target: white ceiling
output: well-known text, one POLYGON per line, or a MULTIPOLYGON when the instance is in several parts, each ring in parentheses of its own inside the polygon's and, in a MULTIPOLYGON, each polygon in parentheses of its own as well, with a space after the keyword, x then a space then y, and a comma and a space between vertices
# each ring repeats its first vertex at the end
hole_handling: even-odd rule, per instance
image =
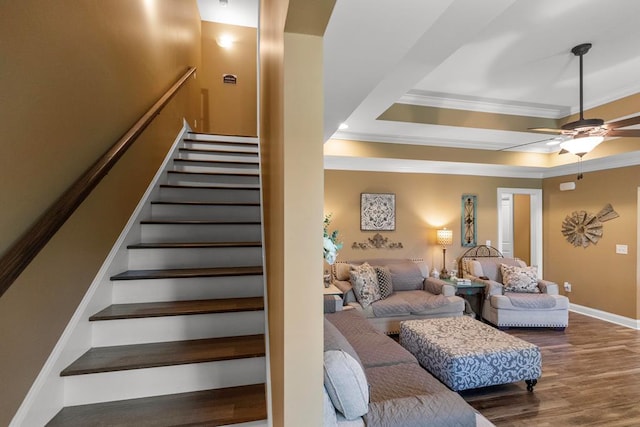
POLYGON ((201 20, 205 21, 222 23, 257 28, 258 24, 258 20, 259 0, 227 0, 226 6, 218 0, 197 0, 198 7, 200 12, 201 20))
MULTIPOLYGON (((545 144, 552 136, 525 130, 505 130, 377 119, 395 104, 401 104, 555 119, 562 118, 579 111, 579 59, 570 52, 572 47, 587 41, 594 46, 584 57, 584 108, 588 109, 640 92, 640 0, 337 0, 324 37, 325 142, 331 138, 390 143, 495 150, 523 145, 509 151, 553 152, 559 149, 545 144), (338 132, 339 124, 345 122, 350 127, 338 132)), ((413 172, 460 171, 462 164, 429 161, 325 157, 325 168, 364 170, 391 170, 413 172)), ((257 27, 259 0, 228 0, 227 7, 222 7, 219 0, 197 0, 202 20, 257 27)), ((545 168, 475 165, 465 163, 463 169, 475 174, 533 177, 551 176, 569 172, 567 167, 545 168)), ((585 156, 584 171, 640 163, 640 151, 593 162, 585 156)), ((635 111, 620 112, 624 117, 640 113, 640 104, 635 111)))
MULTIPOLYGON (((548 139, 546 135, 525 131, 511 131, 377 120, 379 116, 395 103, 400 103, 537 117, 560 118, 579 110, 579 59, 569 51, 575 45, 589 41, 594 46, 584 58, 585 110, 640 91, 640 0, 406 0, 393 2, 377 0, 337 0, 324 39, 325 113, 325 140, 330 138, 468 148, 497 149, 548 139), (348 130, 335 132, 342 121, 349 125, 348 130)), ((517 150, 547 152, 554 149, 540 142, 517 150)))

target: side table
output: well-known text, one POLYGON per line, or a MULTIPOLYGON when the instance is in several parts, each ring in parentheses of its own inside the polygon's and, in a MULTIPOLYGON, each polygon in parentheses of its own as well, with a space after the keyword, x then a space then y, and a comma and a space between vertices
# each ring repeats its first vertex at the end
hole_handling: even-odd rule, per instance
POLYGON ((324 306, 324 313, 339 311, 343 310, 343 292, 339 288, 332 284, 327 287, 323 286, 324 306))
POLYGON ((453 285, 456 289, 455 293, 459 296, 464 297, 471 305, 472 301, 471 302, 468 297, 475 295, 478 301, 478 310, 479 310, 476 314, 476 318, 481 321, 482 317, 482 313, 485 295, 485 284, 477 282, 470 282, 459 283, 454 280, 449 279, 445 280, 445 281, 453 285))

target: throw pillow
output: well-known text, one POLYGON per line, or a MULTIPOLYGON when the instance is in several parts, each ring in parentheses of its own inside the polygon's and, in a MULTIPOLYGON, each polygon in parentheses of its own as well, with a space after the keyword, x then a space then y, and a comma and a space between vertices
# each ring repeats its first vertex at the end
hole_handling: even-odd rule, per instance
POLYGON ((378 286, 377 276, 374 268, 367 263, 362 264, 357 266, 353 265, 350 272, 350 277, 351 283, 355 291, 356 298, 364 309, 374 302, 381 299, 381 298, 378 286))
POLYGON ((501 264, 501 273, 503 277, 504 292, 516 292, 539 293, 540 291, 537 286, 537 268, 532 266, 528 267, 520 267, 501 264))
POLYGON ((364 415, 368 412, 369 394, 369 389, 364 371, 359 363, 346 352, 339 350, 332 350, 324 352, 324 385, 335 408, 342 413, 347 420, 353 420, 364 415))
POLYGON ((335 409, 333 405, 327 392, 326 388, 323 388, 323 427, 337 427, 337 418, 335 409))
POLYGON ((378 287, 380 292, 381 298, 384 299, 391 295, 393 291, 391 275, 390 271, 387 267, 379 266, 374 267, 376 274, 378 283, 378 287))

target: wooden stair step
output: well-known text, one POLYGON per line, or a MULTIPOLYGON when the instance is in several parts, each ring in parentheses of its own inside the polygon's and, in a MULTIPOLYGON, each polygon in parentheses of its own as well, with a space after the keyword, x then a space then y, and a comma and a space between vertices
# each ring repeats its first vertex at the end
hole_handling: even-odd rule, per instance
POLYGON ((61 372, 61 376, 67 376, 110 372, 187 364, 260 357, 265 356, 265 349, 264 334, 254 335, 226 337, 155 343, 137 344, 91 348, 61 372))
POLYGON ((222 144, 230 146, 258 146, 258 142, 254 142, 226 141, 204 140, 195 139, 189 138, 184 138, 182 141, 190 143, 213 144, 222 144))
POLYGON ((218 175, 229 176, 256 176, 260 173, 257 170, 253 171, 246 171, 248 172, 242 171, 243 172, 237 171, 231 171, 209 172, 203 172, 183 171, 179 171, 171 170, 167 172, 170 174, 199 175, 213 175, 220 176, 218 175))
POLYGON ((257 159, 253 161, 241 160, 209 160, 187 159, 173 159, 174 163, 183 163, 197 165, 204 165, 225 164, 232 165, 258 165, 257 159))
POLYGON ((214 184, 205 186, 199 185, 175 184, 164 184, 160 185, 160 188, 190 189, 197 189, 208 190, 221 189, 225 190, 232 189, 230 190, 249 191, 260 191, 259 184, 245 184, 221 183, 219 184, 214 184))
POLYGON ((143 303, 112 304, 89 318, 90 321, 114 320, 119 319, 131 319, 155 317, 187 315, 207 314, 212 313, 224 313, 250 311, 258 311, 264 309, 264 302, 262 297, 249 297, 245 298, 234 298, 180 301, 155 302, 143 303))
POLYGON ((212 268, 169 269, 147 270, 129 270, 111 277, 111 280, 139 280, 154 279, 177 278, 217 277, 228 276, 262 275, 263 271, 262 265, 252 267, 236 267, 212 268))
POLYGON ((141 398, 63 408, 47 425, 47 427, 129 427, 133 426, 142 427, 205 426, 217 426, 263 420, 267 418, 265 391, 265 384, 251 385, 141 398))
POLYGON ((152 201, 150 205, 181 205, 204 206, 260 206, 260 202, 212 202, 190 201, 152 201))
POLYGON ((223 150, 219 149, 195 148, 179 148, 179 152, 194 153, 219 154, 223 155, 228 154, 238 154, 254 156, 258 156, 257 152, 246 151, 240 150, 235 150, 232 148, 223 150))
POLYGON ((261 242, 168 242, 164 243, 141 243, 129 245, 126 247, 129 249, 165 249, 183 248, 187 249, 200 248, 225 248, 248 247, 260 247, 262 246, 261 242))

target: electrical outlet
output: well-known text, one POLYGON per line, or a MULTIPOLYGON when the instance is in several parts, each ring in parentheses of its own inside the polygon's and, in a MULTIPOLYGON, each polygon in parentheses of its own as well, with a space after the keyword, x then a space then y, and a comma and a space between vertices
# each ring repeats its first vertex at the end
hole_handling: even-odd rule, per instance
POLYGON ((565 281, 564 284, 564 288, 566 292, 571 292, 571 289, 572 285, 568 282, 565 281))

